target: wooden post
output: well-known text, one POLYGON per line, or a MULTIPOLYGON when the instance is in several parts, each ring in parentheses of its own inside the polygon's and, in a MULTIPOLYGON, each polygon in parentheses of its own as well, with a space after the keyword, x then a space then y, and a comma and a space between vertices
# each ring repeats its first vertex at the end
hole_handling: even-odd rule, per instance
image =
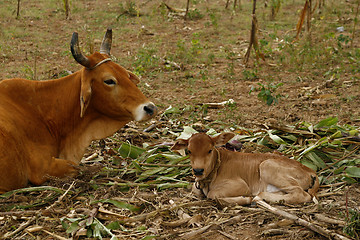
POLYGON ((69 19, 70 11, 70 5, 69 1, 71 0, 63 0, 64 2, 64 6, 66 19, 69 19))
POLYGON ((186 12, 185 13, 184 20, 188 19, 187 18, 189 8, 190 0, 187 0, 186 12))
POLYGON ((254 48, 256 56, 257 59, 261 58, 262 59, 265 61, 265 57, 264 56, 260 51, 260 50, 257 37, 257 27, 256 8, 256 0, 253 0, 252 22, 251 32, 249 46, 245 55, 244 63, 247 64, 250 56, 251 49, 254 48))
POLYGON ((16 18, 18 19, 20 14, 20 0, 18 0, 17 5, 17 14, 16 18))

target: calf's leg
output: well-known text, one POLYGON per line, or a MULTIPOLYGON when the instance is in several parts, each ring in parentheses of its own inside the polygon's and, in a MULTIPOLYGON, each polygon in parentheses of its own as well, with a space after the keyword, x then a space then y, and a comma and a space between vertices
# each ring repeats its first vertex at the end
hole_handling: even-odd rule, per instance
POLYGON ((235 204, 242 205, 246 205, 251 203, 252 197, 250 197, 251 193, 249 187, 245 181, 241 178, 237 178, 232 180, 228 179, 214 182, 210 186, 210 190, 207 196, 208 198, 217 200, 220 204, 225 205, 231 205, 235 204))
POLYGON ((276 192, 267 192, 265 191, 258 194, 259 197, 269 202, 278 202, 282 201, 293 204, 306 202, 311 201, 311 195, 304 191, 305 186, 304 182, 311 182, 311 178, 308 173, 296 167, 292 166, 284 166, 276 161, 267 160, 260 164, 260 179, 264 182, 272 185, 276 187, 282 191, 276 192))

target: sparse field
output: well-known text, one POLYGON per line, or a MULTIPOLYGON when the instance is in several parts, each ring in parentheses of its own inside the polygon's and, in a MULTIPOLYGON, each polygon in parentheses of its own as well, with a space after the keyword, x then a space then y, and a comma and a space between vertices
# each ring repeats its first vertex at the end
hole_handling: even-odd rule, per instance
POLYGON ((0 8, 0 79, 20 77, 40 81, 62 77, 81 68, 72 58, 69 46, 72 32, 78 31, 83 52, 88 53, 97 50, 107 27, 113 27, 112 57, 114 61, 141 77, 140 89, 158 105, 160 112, 156 119, 146 123, 131 123, 104 142, 96 140, 89 148, 78 179, 54 179, 42 188, 31 188, 0 196, 0 235, 9 234, 12 239, 116 238, 121 239, 256 239, 326 239, 325 236, 256 207, 221 207, 214 202, 198 199, 190 193, 191 174, 188 159, 169 152, 168 145, 188 126, 196 130, 233 131, 240 136, 244 151, 277 151, 294 158, 317 170, 323 185, 318 204, 312 203, 294 206, 275 206, 333 232, 359 240, 360 219, 359 206, 360 192, 359 178, 360 66, 360 32, 358 0, 330 0, 312 13, 310 33, 305 30, 306 21, 299 37, 296 41, 296 26, 305 1, 282 1, 277 15, 271 20, 271 8, 280 1, 270 1, 266 8, 263 1, 258 2, 257 11, 259 48, 266 60, 257 60, 252 49, 249 63, 245 66, 244 59, 250 37, 252 1, 241 1, 241 8, 233 9, 232 3, 225 9, 226 1, 191 0, 186 22, 183 17, 186 1, 163 1, 169 6, 180 11, 169 11, 161 1, 72 0, 70 17, 66 21, 63 0, 20 1, 20 17, 16 19, 17 1, 1 0, 0 8), (220 108, 212 108, 210 103, 219 103, 234 99, 220 108))

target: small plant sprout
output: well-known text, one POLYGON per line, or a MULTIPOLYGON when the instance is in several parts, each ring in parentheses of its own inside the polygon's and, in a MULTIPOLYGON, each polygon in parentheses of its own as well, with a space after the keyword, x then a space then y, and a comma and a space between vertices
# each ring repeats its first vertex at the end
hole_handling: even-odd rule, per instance
POLYGON ((278 103, 278 100, 283 96, 280 94, 276 94, 277 89, 283 85, 283 83, 279 83, 275 84, 270 82, 271 83, 266 84, 258 83, 259 87, 257 88, 256 88, 253 86, 251 86, 251 88, 249 92, 249 96, 254 90, 258 90, 260 91, 257 96, 259 97, 257 98, 261 100, 264 102, 268 105, 270 106, 270 105, 278 103))

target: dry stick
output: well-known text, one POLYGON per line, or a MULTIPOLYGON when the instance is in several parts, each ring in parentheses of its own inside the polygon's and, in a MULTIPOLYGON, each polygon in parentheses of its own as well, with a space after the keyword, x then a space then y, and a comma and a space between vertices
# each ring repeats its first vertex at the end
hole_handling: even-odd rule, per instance
POLYGON ((251 33, 250 37, 250 41, 249 46, 245 55, 245 59, 244 61, 245 65, 248 63, 250 55, 251 50, 252 46, 254 48, 257 60, 260 58, 264 61, 265 61, 265 57, 264 56, 260 51, 259 45, 257 37, 257 31, 258 27, 257 27, 256 8, 256 0, 253 0, 252 22, 251 33))
POLYGON ((56 201, 51 205, 46 208, 45 211, 47 211, 51 209, 57 204, 61 202, 62 200, 67 194, 74 185, 75 183, 75 181, 73 181, 69 188, 64 192, 64 194, 59 197, 57 201, 56 201))
POLYGON ((312 4, 312 0, 306 0, 310 3, 308 4, 307 17, 307 27, 308 37, 307 35, 310 45, 311 43, 311 22, 312 10, 311 12, 312 4))
POLYGON ((353 43, 355 36, 355 28, 357 21, 358 14, 359 12, 360 0, 358 0, 358 4, 356 9, 354 21, 352 36, 351 41, 351 47, 353 47, 353 43))
POLYGON ((308 4, 309 4, 308 0, 305 0, 305 4, 301 12, 299 20, 296 27, 297 33, 295 39, 298 39, 300 33, 303 25, 307 10, 308 10, 308 4))
POLYGON ((343 240, 350 240, 350 239, 346 237, 336 233, 332 232, 329 230, 320 227, 305 220, 298 217, 297 216, 284 211, 271 206, 265 202, 260 198, 257 196, 252 200, 254 201, 262 208, 272 213, 289 219, 294 221, 296 223, 303 226, 308 228, 315 232, 316 232, 330 239, 343 240))
POLYGON ((11 232, 9 232, 5 234, 0 238, 4 238, 3 239, 9 238, 13 236, 21 231, 31 224, 37 217, 38 216, 34 216, 26 222, 21 224, 15 231, 11 232))
POLYGON ((245 59, 244 63, 247 64, 249 60, 250 54, 251 49, 254 42, 254 40, 256 33, 256 26, 254 20, 255 22, 256 16, 255 18, 256 8, 256 0, 253 0, 253 5, 252 18, 253 16, 252 22, 251 33, 250 37, 250 41, 249 46, 245 55, 245 59))
POLYGON ((65 15, 66 19, 69 19, 70 11, 70 5, 69 0, 62 0, 64 1, 65 15))
MULTIPOLYGON (((210 228, 214 227, 215 228, 221 225, 229 225, 234 224, 242 220, 244 220, 244 216, 243 215, 239 215, 223 221, 219 223, 213 223, 209 225, 203 227, 181 235, 183 239, 188 239, 200 234, 206 231, 210 228)), ((261 212, 256 212, 258 213, 251 214, 251 216, 256 215, 254 214, 258 214, 261 212)))
POLYGON ((60 240, 70 240, 67 238, 65 238, 56 234, 50 232, 44 229, 41 230, 51 236, 60 240))
POLYGON ((18 19, 20 14, 20 0, 18 0, 17 7, 17 14, 16 18, 18 19))
POLYGON ((131 217, 121 220, 119 221, 123 223, 132 222, 142 221, 151 217, 157 216, 159 214, 163 212, 173 211, 178 209, 179 208, 186 207, 195 206, 199 205, 204 206, 207 204, 212 204, 212 202, 199 200, 200 201, 190 202, 189 202, 166 208, 159 209, 151 212, 150 213, 142 214, 131 217))
POLYGON ((190 0, 187 0, 186 12, 185 13, 184 20, 187 20, 187 17, 189 8, 190 0))

